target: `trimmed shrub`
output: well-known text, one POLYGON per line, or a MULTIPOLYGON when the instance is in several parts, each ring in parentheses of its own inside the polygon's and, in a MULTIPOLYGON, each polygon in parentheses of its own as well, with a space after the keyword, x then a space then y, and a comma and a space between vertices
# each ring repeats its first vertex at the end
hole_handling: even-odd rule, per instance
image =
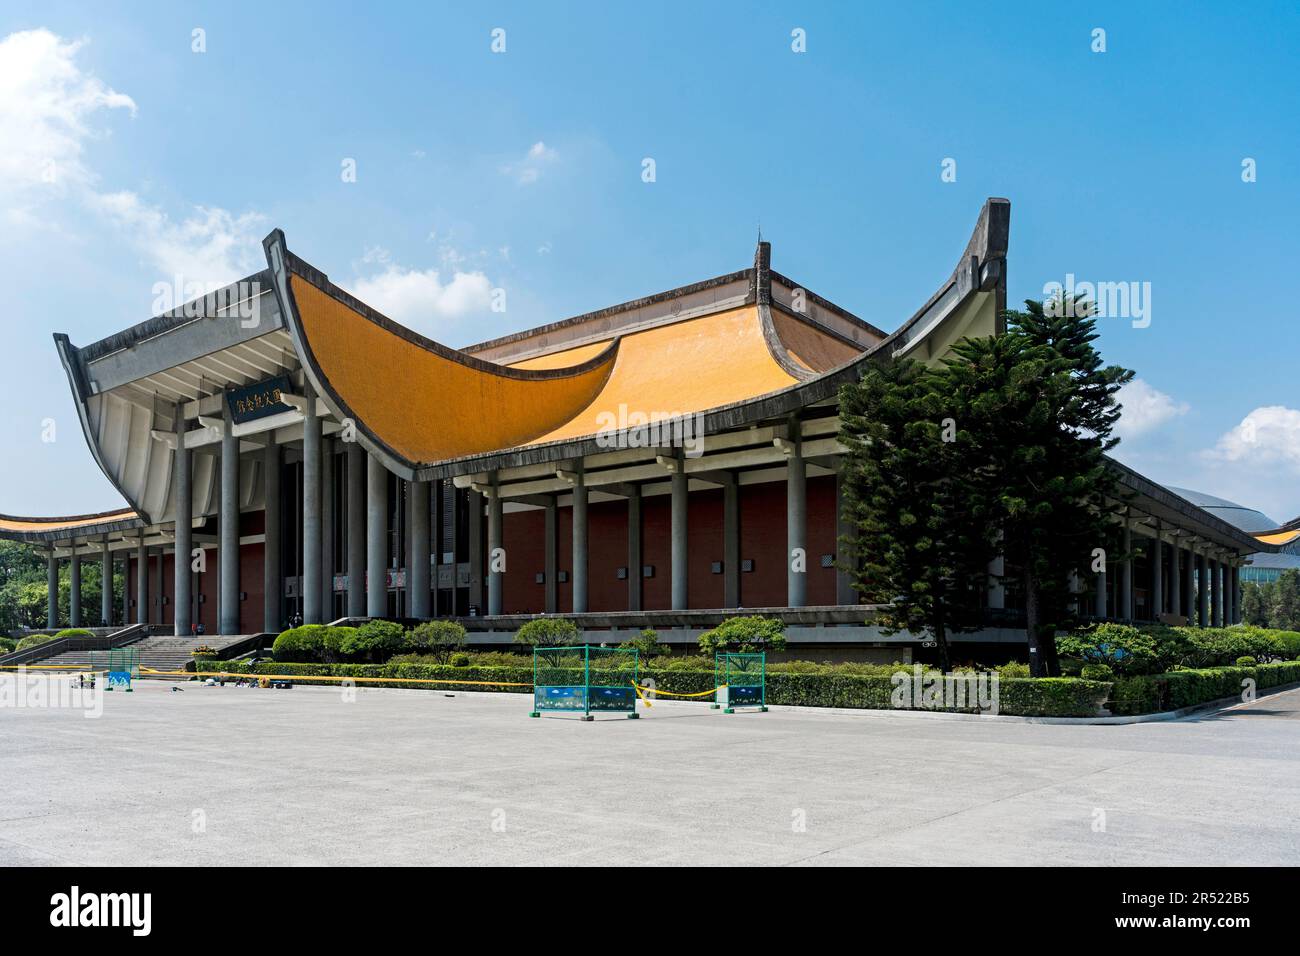
POLYGON ((513 639, 515 643, 533 646, 564 646, 578 643, 579 633, 577 626, 567 619, 551 617, 541 617, 527 622, 520 627, 513 639))
POLYGON ((470 666, 471 662, 470 655, 464 652, 451 654, 450 661, 451 666, 459 668, 465 668, 470 666))
POLYGON ((699 644, 702 654, 711 655, 726 651, 748 653, 785 650, 787 642, 783 632, 785 625, 782 620, 758 616, 737 616, 725 620, 716 627, 700 635, 699 644))
POLYGON ((1142 674, 1159 669, 1161 662, 1155 637, 1132 625, 1107 622, 1082 630, 1056 637, 1058 655, 1082 660, 1086 664, 1108 666, 1114 674, 1142 674))
POLYGON ((277 662, 312 662, 321 660, 324 648, 324 633, 327 629, 327 625, 304 625, 299 627, 287 629, 277 636, 272 647, 272 653, 277 662))
POLYGON ((1235 666, 1242 667, 1256 667, 1257 661, 1253 656, 1241 656, 1236 659, 1235 666))
POLYGON ((1027 678, 1031 676, 1031 671, 1028 665, 1020 663, 1015 661, 1011 661, 1001 665, 996 668, 1000 678, 1027 678))
POLYGON ((415 652, 428 655, 439 663, 445 662, 453 652, 465 647, 467 631, 459 622, 447 620, 433 620, 419 624, 406 634, 406 646, 415 652))
POLYGON ((367 658, 369 662, 376 663, 386 659, 402 648, 406 636, 404 628, 399 623, 378 619, 368 621, 348 634, 343 635, 339 643, 339 648, 345 656, 356 658, 367 658))
POLYGON ((69 628, 58 631, 52 638, 48 636, 43 636, 45 640, 68 638, 81 638, 93 636, 91 631, 83 628, 69 628))
POLYGON ((1085 663, 1081 669, 1080 675, 1082 679, 1100 681, 1114 681, 1115 673, 1110 665, 1103 663, 1085 663))

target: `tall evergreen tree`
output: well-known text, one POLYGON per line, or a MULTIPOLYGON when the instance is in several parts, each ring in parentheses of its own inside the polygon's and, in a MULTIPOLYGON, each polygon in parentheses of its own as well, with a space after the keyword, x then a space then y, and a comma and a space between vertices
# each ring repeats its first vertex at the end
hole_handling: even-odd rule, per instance
POLYGON ((909 360, 871 366, 858 384, 846 386, 841 393, 841 440, 846 446, 843 481, 846 518, 854 533, 846 541, 853 564, 848 570, 863 601, 883 606, 875 620, 888 634, 904 630, 933 636, 944 671, 952 667, 948 635, 980 627, 984 574, 994 553, 992 522, 979 503, 965 501, 961 471, 968 456, 970 436, 960 431, 943 373, 909 360))
POLYGON ((1035 676, 1059 674, 1054 635, 1069 620, 1072 574, 1088 572, 1095 549, 1114 552, 1114 509, 1120 494, 1117 477, 1105 456, 1119 441, 1111 434, 1121 412, 1114 395, 1134 374, 1128 369, 1104 364, 1093 344, 1098 335, 1090 304, 1078 299, 1051 303, 1027 302, 1025 312, 1006 311, 1006 335, 959 342, 945 363, 957 393, 959 409, 980 462, 966 471, 970 478, 967 501, 985 501, 985 509, 996 513, 1005 557, 1017 570, 1024 599, 1031 664, 1035 676))

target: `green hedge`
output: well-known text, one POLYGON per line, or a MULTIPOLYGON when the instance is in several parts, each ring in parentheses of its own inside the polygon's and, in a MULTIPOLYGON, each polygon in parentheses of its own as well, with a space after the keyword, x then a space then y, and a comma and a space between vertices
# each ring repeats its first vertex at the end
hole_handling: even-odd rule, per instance
MULTIPOLYGON (((416 663, 362 664, 328 664, 265 662, 250 666, 245 662, 202 661, 196 662, 199 671, 222 671, 233 674, 282 674, 288 676, 322 676, 388 678, 382 686, 429 687, 403 682, 417 680, 501 681, 519 684, 532 684, 532 667, 459 667, 416 663)), ((892 709, 893 682, 891 677, 876 675, 768 673, 767 696, 768 704, 865 709, 892 709)), ((1107 696, 1109 684, 1072 678, 1000 678, 1000 714, 1029 716, 1093 716, 1107 696)), ((642 668, 638 674, 642 681, 653 680, 656 689, 683 694, 701 693, 714 687, 714 672, 642 668)), ((511 693, 531 693, 531 687, 482 687, 473 689, 511 693)))
POLYGON ((1300 681, 1300 662, 1291 661, 1256 665, 1252 667, 1221 667, 1180 670, 1162 674, 1117 679, 1112 695, 1111 708, 1115 714, 1144 714, 1190 707, 1226 698, 1241 697, 1244 680, 1254 679, 1257 691, 1300 681))

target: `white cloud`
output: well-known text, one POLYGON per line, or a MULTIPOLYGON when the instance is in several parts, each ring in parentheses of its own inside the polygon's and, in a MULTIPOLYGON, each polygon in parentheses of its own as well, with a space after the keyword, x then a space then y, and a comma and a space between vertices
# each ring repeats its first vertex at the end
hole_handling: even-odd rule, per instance
POLYGON ((161 278, 171 281, 179 275, 186 284, 197 283, 214 288, 256 272, 264 262, 261 257, 260 234, 266 218, 254 211, 235 216, 224 209, 195 206, 190 216, 178 222, 134 193, 122 192, 92 195, 89 203, 126 234, 149 263, 161 271, 161 278))
POLYGON ((262 265, 259 230, 265 219, 256 213, 233 214, 221 208, 195 206, 179 221, 130 190, 100 192, 99 177, 84 158, 85 143, 102 134, 91 123, 104 112, 121 108, 136 113, 135 100, 82 70, 76 58, 86 41, 68 41, 45 29, 10 34, 0 41, 0 196, 10 228, 24 230, 59 228, 54 210, 35 211, 38 203, 55 199, 65 200, 76 223, 85 226, 84 211, 97 212, 165 281, 212 287, 246 276, 262 265))
POLYGON ((27 206, 46 196, 62 196, 71 187, 87 188, 96 178, 83 160, 84 142, 102 134, 90 125, 103 110, 126 109, 134 116, 137 107, 131 97, 113 90, 97 78, 82 72, 74 60, 84 41, 67 41, 44 29, 12 33, 0 41, 0 182, 0 199, 13 221, 31 220, 27 206))
POLYGON ((520 185, 527 185, 537 182, 540 178, 544 169, 558 161, 559 155, 555 149, 546 146, 544 142, 538 141, 529 148, 525 157, 519 161, 505 164, 501 168, 502 173, 513 178, 520 185))
POLYGON ((447 335, 449 322, 477 313, 487 312, 491 305, 491 284, 484 273, 455 271, 448 282, 437 269, 420 270, 404 268, 393 262, 387 252, 381 249, 368 250, 362 261, 367 264, 383 266, 378 272, 355 279, 350 290, 360 299, 396 321, 436 338, 447 335))
POLYGON ((1122 414, 1114 432, 1120 437, 1130 439, 1151 431, 1179 416, 1186 414, 1191 408, 1186 402, 1178 402, 1169 395, 1158 390, 1142 379, 1136 378, 1120 388, 1117 398, 1122 407, 1122 414))
POLYGON ((1221 437, 1215 447, 1207 452, 1208 457, 1221 461, 1288 469, 1295 474, 1300 475, 1300 410, 1279 406, 1263 406, 1253 410, 1236 426, 1221 437))

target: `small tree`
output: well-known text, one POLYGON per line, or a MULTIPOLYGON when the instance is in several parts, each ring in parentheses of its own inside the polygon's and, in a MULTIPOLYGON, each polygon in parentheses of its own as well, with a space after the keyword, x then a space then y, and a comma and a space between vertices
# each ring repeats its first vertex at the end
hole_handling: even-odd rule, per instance
POLYGON ((699 645, 702 652, 710 656, 725 651, 752 653, 784 650, 788 643, 784 635, 784 622, 777 619, 754 616, 740 616, 727 619, 716 627, 700 635, 699 645))
POLYGON ((401 648, 405 637, 405 632, 401 625, 390 621, 375 619, 359 626, 353 634, 347 635, 341 643, 341 650, 348 655, 367 658, 374 662, 381 662, 401 648))
POLYGON ((460 650, 465 646, 467 634, 465 627, 458 622, 447 620, 432 620, 419 624, 406 634, 406 644, 416 652, 430 654, 438 663, 445 663, 453 652, 460 650))
POLYGON ((658 632, 650 627, 642 630, 639 636, 623 643, 620 647, 637 650, 640 659, 647 660, 669 652, 669 648, 665 645, 660 643, 658 632))
POLYGON ((514 643, 532 646, 563 646, 575 644, 579 641, 579 631, 574 623, 564 618, 542 617, 527 622, 519 628, 513 639, 514 643))

